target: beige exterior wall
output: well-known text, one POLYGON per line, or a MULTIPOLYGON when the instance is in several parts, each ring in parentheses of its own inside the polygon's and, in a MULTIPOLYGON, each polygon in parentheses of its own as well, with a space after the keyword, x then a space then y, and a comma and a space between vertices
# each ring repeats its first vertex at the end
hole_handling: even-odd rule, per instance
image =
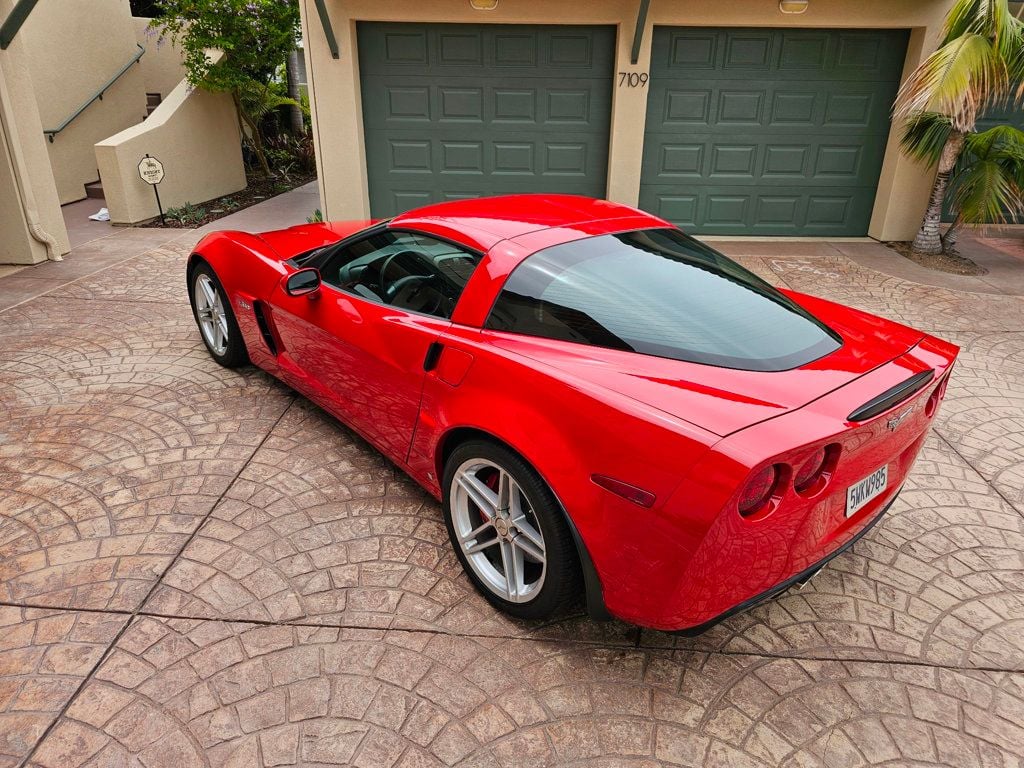
MULTIPOLYGON (((357 20, 490 23, 607 24, 618 28, 617 71, 649 71, 653 25, 867 28, 912 29, 906 65, 912 69, 934 46, 945 14, 953 0, 811 0, 808 11, 799 15, 781 14, 775 0, 732 0, 716 3, 705 0, 652 0, 638 63, 632 66, 630 59, 638 0, 589 0, 585 3, 553 3, 542 0, 499 0, 496 11, 476 11, 464 0, 326 0, 341 52, 339 60, 331 57, 313 0, 301 0, 304 34, 321 193, 325 216, 337 219, 367 217, 369 208, 359 83, 356 25, 357 20)), ((920 223, 932 174, 902 156, 893 135, 888 144, 869 234, 879 239, 910 239, 920 223)), ((635 206, 638 201, 647 90, 614 87, 607 189, 608 198, 635 206)))
POLYGON ((166 176, 158 188, 164 209, 190 202, 196 204, 243 189, 246 184, 237 116, 230 95, 191 88, 184 80, 170 93, 145 122, 127 129, 95 145, 95 153, 112 222, 122 224, 135 223, 158 216, 153 188, 141 180, 138 171, 138 163, 147 153, 163 162, 166 176))
MULTIPOLYGON (((52 1, 37 3, 18 35, 28 54, 29 70, 35 90, 37 105, 43 128, 52 128, 60 124, 137 53, 135 29, 127 0, 52 1)), ((136 64, 106 92, 103 99, 92 104, 47 146, 61 204, 84 198, 84 185, 98 178, 92 147, 98 141, 142 120, 147 112, 142 70, 136 64)))
POLYGON ((164 98, 187 76, 182 61, 182 54, 179 48, 173 44, 169 38, 159 40, 159 31, 149 29, 150 19, 137 17, 132 19, 136 42, 147 50, 139 63, 145 93, 158 93, 164 98))
MULTIPOLYGON (((60 210, 32 82, 29 73, 29 58, 24 41, 19 34, 7 49, 0 52, 0 264, 32 264, 49 259, 58 259, 70 250, 67 233, 60 210)), ((7 18, 13 4, 13 0, 0 0, 0 18, 7 18)))

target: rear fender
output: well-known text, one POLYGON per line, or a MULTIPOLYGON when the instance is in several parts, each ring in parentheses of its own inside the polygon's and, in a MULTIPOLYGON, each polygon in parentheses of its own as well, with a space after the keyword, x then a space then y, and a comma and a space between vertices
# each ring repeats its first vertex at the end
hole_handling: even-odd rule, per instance
POLYGON ((490 345, 479 331, 455 327, 443 338, 445 352, 457 348, 474 359, 458 386, 445 382, 434 369, 425 376, 422 404, 407 465, 411 474, 440 498, 441 455, 447 437, 453 430, 469 428, 488 434, 518 452, 544 479, 565 509, 585 571, 593 564, 588 579, 588 607, 597 615, 602 600, 612 614, 622 616, 635 596, 650 589, 650 579, 679 560, 677 521, 665 518, 662 508, 680 481, 686 467, 697 461, 717 438, 703 430, 636 403, 490 345), (596 485, 591 478, 595 473, 610 476, 653 493, 657 500, 651 508, 639 506, 596 485))

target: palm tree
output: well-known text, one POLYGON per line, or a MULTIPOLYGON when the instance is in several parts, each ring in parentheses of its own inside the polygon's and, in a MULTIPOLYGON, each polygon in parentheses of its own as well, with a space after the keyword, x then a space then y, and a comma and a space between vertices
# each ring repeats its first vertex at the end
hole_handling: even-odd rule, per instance
POLYGON ((956 218, 943 239, 946 248, 951 247, 961 224, 1007 223, 1024 215, 1024 132, 1010 125, 999 125, 980 133, 968 134, 950 180, 948 192, 956 218))
POLYGON ((993 103, 1010 98, 1020 99, 1024 86, 1014 89, 1013 84, 1024 81, 1024 24, 1009 11, 1008 0, 957 0, 946 18, 940 47, 914 70, 900 89, 894 105, 894 117, 908 119, 901 144, 911 155, 938 165, 937 173, 922 225, 913 243, 914 250, 930 254, 941 253, 943 248, 939 227, 945 193, 967 134, 974 132, 978 114, 993 103), (944 140, 937 148, 939 136, 934 118, 935 114, 949 121, 944 140))
MULTIPOLYGON (((982 132, 964 134, 959 155, 949 175, 946 194, 956 218, 941 240, 947 251, 952 247, 959 229, 963 224, 1004 223, 1024 216, 1024 131, 1008 125, 999 125, 982 132)), ((937 113, 922 113, 909 120, 902 139, 903 149, 914 158, 933 166, 939 161, 953 131, 950 119, 937 113)))

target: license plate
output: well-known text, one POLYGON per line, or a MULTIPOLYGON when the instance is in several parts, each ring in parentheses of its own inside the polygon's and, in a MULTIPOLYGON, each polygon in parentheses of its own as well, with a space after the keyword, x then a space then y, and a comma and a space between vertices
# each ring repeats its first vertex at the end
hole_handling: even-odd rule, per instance
POLYGON ((888 466, 883 466, 870 475, 848 488, 846 506, 846 517, 850 517, 885 490, 887 486, 888 474, 888 466))

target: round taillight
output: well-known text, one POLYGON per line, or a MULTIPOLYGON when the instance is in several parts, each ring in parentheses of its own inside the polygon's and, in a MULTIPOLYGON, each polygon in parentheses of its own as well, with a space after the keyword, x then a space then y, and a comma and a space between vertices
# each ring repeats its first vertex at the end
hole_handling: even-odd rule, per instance
POLYGON ((757 511, 767 503, 771 496, 778 481, 779 473, 776 465, 770 465, 760 470, 749 478, 739 498, 738 507, 741 515, 747 516, 757 511))
POLYGON ((825 467, 827 455, 824 447, 820 447, 805 460, 797 470, 794 480, 794 486, 796 491, 801 492, 805 491, 812 487, 821 475, 825 467))

